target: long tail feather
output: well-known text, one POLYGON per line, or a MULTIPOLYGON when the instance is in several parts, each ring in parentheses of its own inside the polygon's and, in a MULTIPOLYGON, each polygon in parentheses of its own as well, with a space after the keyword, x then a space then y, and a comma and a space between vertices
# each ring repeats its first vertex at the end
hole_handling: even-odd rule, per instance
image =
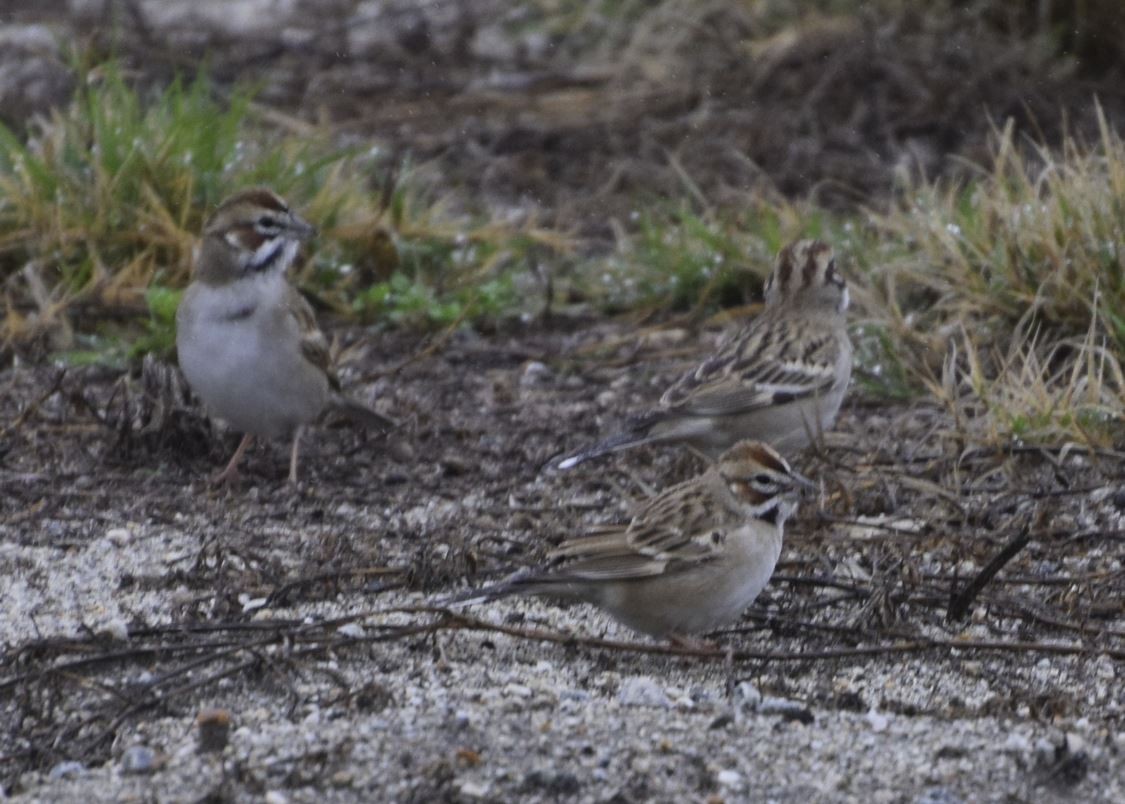
POLYGON ((560 460, 555 464, 555 468, 562 470, 568 470, 588 460, 607 454, 652 442, 651 428, 660 418, 653 416, 636 419, 629 423, 628 430, 610 437, 588 448, 560 460))
POLYGON ((527 569, 522 569, 493 584, 478 588, 468 590, 433 601, 435 605, 450 608, 461 608, 494 600, 514 594, 534 592, 534 585, 537 579, 534 571, 527 569))

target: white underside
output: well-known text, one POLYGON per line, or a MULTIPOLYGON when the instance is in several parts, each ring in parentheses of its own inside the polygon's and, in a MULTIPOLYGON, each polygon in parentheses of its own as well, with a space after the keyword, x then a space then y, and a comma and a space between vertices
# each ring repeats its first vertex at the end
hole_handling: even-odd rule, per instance
POLYGON ((177 315, 177 347, 181 367, 191 387, 213 414, 229 423, 235 430, 269 438, 287 435, 297 427, 316 418, 328 401, 329 390, 326 375, 306 360, 300 353, 300 333, 295 319, 284 308, 287 289, 284 277, 278 272, 264 272, 222 288, 195 282, 187 291, 177 315), (250 316, 237 317, 238 313, 252 306, 256 309, 250 316))
POLYGON ((689 570, 648 579, 598 585, 585 597, 634 630, 656 637, 702 633, 736 622, 765 586, 773 572, 781 551, 782 537, 779 529, 744 527, 728 536, 729 560, 712 562, 689 570))

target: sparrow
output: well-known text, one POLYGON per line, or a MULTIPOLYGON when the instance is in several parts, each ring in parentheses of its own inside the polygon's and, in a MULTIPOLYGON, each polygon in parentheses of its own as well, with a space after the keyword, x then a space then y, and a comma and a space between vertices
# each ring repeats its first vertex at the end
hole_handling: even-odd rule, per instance
POLYGON ((591 458, 645 444, 684 443, 711 460, 743 438, 762 439, 786 454, 802 449, 834 423, 850 380, 853 351, 846 329, 846 313, 849 303, 847 284, 837 265, 832 249, 820 240, 800 240, 781 250, 764 288, 765 305, 763 312, 722 344, 717 352, 680 378, 665 392, 656 408, 629 421, 624 431, 556 463, 558 469, 568 469, 591 458))
POLYGON ((211 413, 245 434, 225 469, 213 479, 224 484, 237 479, 237 465, 254 437, 273 438, 292 436, 289 482, 297 483, 299 440, 304 427, 329 409, 336 409, 366 425, 386 431, 394 422, 341 393, 326 339, 307 300, 288 282, 286 273, 297 257, 301 244, 315 234, 314 227, 290 209, 283 199, 267 188, 242 190, 222 201, 204 225, 191 281, 176 312, 178 361, 189 384, 211 413))
POLYGON ((784 522, 796 511, 799 488, 813 485, 792 469, 776 450, 761 442, 743 440, 724 452, 704 473, 642 502, 628 523, 597 527, 587 534, 566 540, 549 554, 543 567, 519 571, 498 583, 452 601, 464 604, 516 594, 550 595, 594 604, 634 631, 682 644, 693 644, 689 636, 735 622, 768 582, 780 555, 784 522))

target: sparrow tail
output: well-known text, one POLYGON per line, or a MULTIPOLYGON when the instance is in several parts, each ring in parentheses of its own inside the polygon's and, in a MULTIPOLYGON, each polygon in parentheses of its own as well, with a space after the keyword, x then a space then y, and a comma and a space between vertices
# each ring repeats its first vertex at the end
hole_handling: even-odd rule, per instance
POLYGON ((588 460, 610 453, 649 443, 653 440, 650 432, 652 427, 658 420, 654 417, 645 417, 631 422, 628 430, 610 437, 584 450, 562 459, 555 464, 556 468, 560 470, 568 470, 588 460))
POLYGON ((437 599, 433 602, 435 606, 458 609, 494 600, 514 594, 534 593, 539 591, 538 574, 531 569, 523 569, 515 572, 503 579, 493 584, 437 599))
POLYGON ((334 394, 332 400, 331 408, 353 422, 362 426, 383 431, 387 431, 398 427, 397 422, 378 413, 363 403, 340 394, 334 394))

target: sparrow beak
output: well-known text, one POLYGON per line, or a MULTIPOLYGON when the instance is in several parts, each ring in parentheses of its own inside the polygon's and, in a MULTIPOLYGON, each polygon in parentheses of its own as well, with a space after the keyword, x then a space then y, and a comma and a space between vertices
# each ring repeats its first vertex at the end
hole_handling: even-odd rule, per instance
POLYGON ((816 489, 818 485, 803 475, 791 470, 790 475, 797 485, 799 489, 816 489))
POLYGON ((298 240, 306 241, 317 235, 317 228, 295 213, 290 212, 290 227, 298 240))

